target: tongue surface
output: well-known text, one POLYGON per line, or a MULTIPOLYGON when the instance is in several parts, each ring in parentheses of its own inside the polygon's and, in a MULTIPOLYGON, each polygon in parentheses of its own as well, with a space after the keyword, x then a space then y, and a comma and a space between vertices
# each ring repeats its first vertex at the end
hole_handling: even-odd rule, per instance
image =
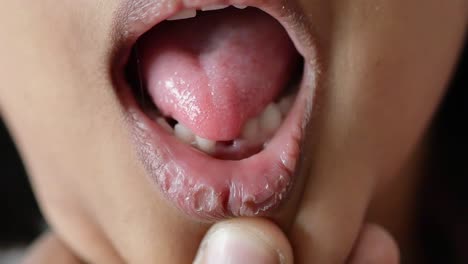
POLYGON ((192 130, 196 135, 213 140, 231 140, 237 138, 241 132, 243 126, 248 119, 261 113, 267 104, 275 99, 287 83, 298 60, 298 55, 289 37, 282 26, 273 18, 259 10, 252 8, 241 10, 230 8, 219 11, 199 12, 196 18, 161 23, 145 35, 138 43, 143 79, 154 102, 163 114, 172 117, 192 130))

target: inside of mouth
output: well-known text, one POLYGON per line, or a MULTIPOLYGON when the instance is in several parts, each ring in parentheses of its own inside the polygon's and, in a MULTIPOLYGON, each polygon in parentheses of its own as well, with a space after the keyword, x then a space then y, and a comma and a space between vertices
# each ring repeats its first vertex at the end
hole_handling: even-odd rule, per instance
POLYGON ((237 160, 247 158, 260 152, 274 136, 291 109, 301 80, 303 68, 303 60, 282 25, 274 18, 260 10, 252 7, 244 8, 227 7, 220 10, 198 11, 194 18, 176 19, 187 17, 187 10, 175 15, 173 20, 168 20, 160 23, 140 37, 134 46, 126 68, 126 76, 136 100, 147 116, 180 141, 218 159, 237 160))

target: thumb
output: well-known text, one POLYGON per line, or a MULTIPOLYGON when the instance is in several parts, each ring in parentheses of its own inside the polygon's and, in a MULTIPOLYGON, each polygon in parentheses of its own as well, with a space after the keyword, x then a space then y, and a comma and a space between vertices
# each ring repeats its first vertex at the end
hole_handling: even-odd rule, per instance
POLYGON ((215 224, 207 233, 204 238, 198 251, 194 264, 228 263, 237 264, 255 263, 270 264, 293 264, 293 259, 292 250, 288 240, 281 230, 275 224, 268 220, 259 218, 238 218, 215 224))
MULTIPOLYGON (((265 219, 257 218, 239 218, 218 223, 211 227, 205 236, 198 251, 194 264, 228 263, 237 264, 255 263, 270 264, 293 264, 293 258, 292 249, 288 240, 280 228, 270 221, 265 219)), ((364 224, 348 263, 353 264, 375 263, 384 264, 399 264, 399 259, 398 247, 388 232, 380 226, 372 224, 364 224)), ((309 263, 306 259, 303 263, 309 263)))
POLYGON ((375 263, 384 264, 396 264, 400 263, 400 252, 397 244, 391 235, 382 227, 378 225, 368 223, 363 226, 361 233, 350 257, 349 264, 363 264, 367 263, 371 264, 375 263))

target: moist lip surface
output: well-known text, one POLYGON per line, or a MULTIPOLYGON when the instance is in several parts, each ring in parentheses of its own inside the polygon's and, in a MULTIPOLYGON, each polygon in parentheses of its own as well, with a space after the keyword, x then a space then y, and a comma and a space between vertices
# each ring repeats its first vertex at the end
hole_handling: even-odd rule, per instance
POLYGON ((121 27, 124 51, 120 56, 117 68, 119 73, 126 66, 132 46, 138 44, 138 68, 140 80, 154 104, 155 111, 147 111, 121 74, 116 75, 121 88, 119 94, 128 115, 128 122, 138 154, 150 177, 169 200, 186 214, 202 221, 209 221, 235 216, 269 215, 286 199, 295 181, 295 167, 299 158, 303 132, 310 116, 315 85, 315 51, 304 36, 308 35, 305 27, 294 20, 296 14, 293 7, 286 7, 275 1, 267 3, 255 1, 229 4, 254 6, 262 11, 250 7, 241 11, 231 8, 204 14, 198 18, 169 22, 161 22, 170 17, 185 15, 186 11, 213 7, 213 3, 201 1, 186 3, 176 1, 155 3, 149 0, 147 5, 138 6, 139 1, 127 1, 121 27), (275 104, 271 102, 280 97, 291 78, 299 57, 298 51, 304 60, 304 72, 296 90, 294 104, 282 116, 281 122, 261 145, 255 145, 255 151, 246 151, 252 139, 243 132, 248 131, 253 120, 270 117, 275 104), (181 140, 180 129, 181 125, 194 135, 196 148, 192 147, 188 141, 181 140), (170 95, 188 93, 193 99, 187 109, 185 100, 170 95), (197 35, 192 34, 197 28, 207 30, 197 35), (216 142, 213 148, 204 148, 212 142, 216 142), (197 116, 193 118, 193 109, 198 109, 197 116), (282 33, 273 27, 284 27, 282 33), (253 21, 257 24, 251 28, 247 28, 253 21), (276 59, 271 55, 281 53, 276 59))

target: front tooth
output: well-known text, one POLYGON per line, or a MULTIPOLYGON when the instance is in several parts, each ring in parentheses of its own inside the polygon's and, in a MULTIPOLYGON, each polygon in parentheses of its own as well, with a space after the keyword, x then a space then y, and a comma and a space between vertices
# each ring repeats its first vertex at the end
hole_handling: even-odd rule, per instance
POLYGON ((285 97, 280 101, 278 106, 279 106, 280 111, 283 116, 286 116, 289 111, 290 110, 293 103, 293 97, 291 96, 287 96, 289 97, 285 97))
POLYGON ((174 132, 175 136, 185 143, 187 144, 191 144, 195 139, 195 136, 190 129, 179 123, 177 124, 176 124, 174 128, 174 132))
POLYGON ((243 9, 247 8, 247 5, 232 5, 235 7, 239 9, 243 9))
POLYGON ((272 103, 270 103, 265 109, 262 113, 259 119, 260 127, 264 134, 264 135, 269 136, 273 134, 278 128, 280 125, 282 120, 281 117, 281 113, 279 108, 276 104, 272 103))
POLYGON ((183 19, 192 18, 196 16, 196 10, 194 9, 186 9, 181 11, 166 20, 172 21, 170 20, 179 20, 183 19))
POLYGON ((251 118, 253 119, 249 119, 244 126, 242 133, 242 138, 243 138, 249 141, 254 141, 258 138, 259 130, 259 123, 257 118, 251 118))
POLYGON ((167 122, 165 119, 165 118, 160 117, 156 119, 156 121, 163 129, 172 134, 173 133, 173 129, 172 128, 167 122))
POLYGON ((202 151, 209 154, 214 153, 216 144, 216 143, 217 142, 197 136, 195 137, 196 143, 196 147, 202 151))
POLYGON ((203 11, 205 11, 219 10, 222 9, 226 8, 230 5, 211 5, 203 7, 200 9, 203 11))

